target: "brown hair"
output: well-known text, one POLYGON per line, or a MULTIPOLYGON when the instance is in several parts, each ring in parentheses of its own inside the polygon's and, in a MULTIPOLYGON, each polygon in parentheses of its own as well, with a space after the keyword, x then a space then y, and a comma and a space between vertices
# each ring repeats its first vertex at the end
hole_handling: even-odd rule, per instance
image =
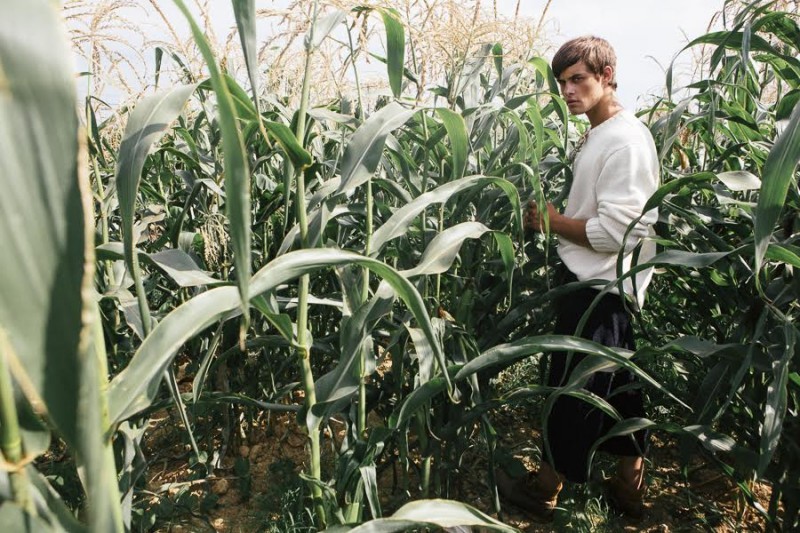
POLYGON ((605 67, 610 66, 613 70, 610 85, 615 91, 617 87, 616 76, 616 55, 612 46, 604 39, 593 36, 584 36, 569 40, 559 48, 552 60, 552 68, 556 79, 560 76, 562 72, 580 61, 584 62, 592 74, 602 74, 605 67))

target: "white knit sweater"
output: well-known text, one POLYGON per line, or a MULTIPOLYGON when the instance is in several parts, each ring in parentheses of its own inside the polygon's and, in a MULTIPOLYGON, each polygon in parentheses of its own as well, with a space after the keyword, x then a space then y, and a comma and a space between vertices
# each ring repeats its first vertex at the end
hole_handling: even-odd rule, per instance
MULTIPOLYGON (((617 280, 616 265, 619 251, 624 247, 626 251, 622 267, 626 273, 630 269, 632 249, 644 238, 653 235, 652 225, 657 219, 657 212, 654 208, 646 213, 623 241, 628 225, 640 215, 647 200, 656 191, 659 181, 659 162, 653 139, 647 127, 631 112, 624 110, 590 130, 583 146, 578 153, 573 165, 573 180, 564 214, 572 218, 587 220, 586 233, 592 248, 583 247, 560 236, 558 250, 559 256, 580 281, 595 279, 617 280)), ((646 289, 652 275, 652 268, 636 274, 636 295, 629 277, 623 285, 626 294, 633 295, 642 306, 646 289)), ((648 260, 655 254, 655 244, 650 240, 646 240, 638 259, 639 264, 648 260)))

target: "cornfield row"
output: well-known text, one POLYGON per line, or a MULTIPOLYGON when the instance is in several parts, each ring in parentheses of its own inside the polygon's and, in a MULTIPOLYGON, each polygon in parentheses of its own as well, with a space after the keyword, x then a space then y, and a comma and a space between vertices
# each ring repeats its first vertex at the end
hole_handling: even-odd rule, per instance
MULTIPOLYGON (((612 431, 623 436, 642 428, 676 439, 685 455, 701 454, 737 483, 742 495, 774 531, 800 527, 800 425, 797 418, 800 377, 796 346, 800 263, 797 164, 800 159, 800 30, 795 12, 778 10, 774 2, 725 3, 725 29, 699 37, 686 47, 705 46, 712 52, 689 97, 675 102, 668 72, 666 97, 638 113, 651 127, 660 153, 663 184, 644 210, 658 206, 657 242, 661 251, 649 264, 660 272, 637 324, 647 340, 631 358, 581 339, 550 335, 551 273, 557 260, 551 239, 525 236, 521 226, 521 204, 529 199, 563 204, 571 178, 568 156, 586 124, 570 116, 545 59, 509 63, 499 43, 472 48, 422 100, 407 51, 413 44, 397 12, 384 6, 312 12, 312 24, 304 36, 305 71, 297 108, 260 90, 254 1, 233 0, 247 80, 230 77, 182 0, 174 1, 187 19, 209 76, 156 91, 130 109, 121 143, 106 133, 91 97, 77 113, 74 72, 57 6, 43 0, 9 0, 0 9, 0 172, 5 192, 0 198, 0 396, 1 406, 0 524, 4 531, 146 531, 142 481, 149 465, 141 447, 151 416, 165 407, 179 415, 191 451, 186 463, 209 476, 232 428, 262 412, 292 412, 307 433, 309 510, 318 529, 343 530, 368 522, 373 532, 469 525, 504 531, 514 529, 451 496, 452 468, 468 447, 478 446, 493 465, 497 440, 492 411, 533 398, 546 410, 554 397, 580 389, 580 372, 561 390, 525 382, 498 396, 491 383, 498 370, 558 349, 586 352, 585 367, 610 362, 625 366, 642 378, 654 417, 619 421, 612 431), (392 96, 370 104, 343 99, 323 105, 310 100, 312 59, 330 33, 344 25, 354 47, 359 16, 383 25, 387 77, 392 96), (83 504, 76 510, 56 490, 45 473, 47 451, 63 443, 79 471, 83 504), (423 496, 384 516, 376 471, 393 460, 423 496), (333 418, 345 424, 345 438, 330 469, 321 462, 321 435, 333 418), (763 507, 751 493, 755 480, 769 484, 772 499, 763 507), (192 387, 179 386, 177 362, 186 363, 192 387)), ((608 412, 605 401, 587 398, 608 412)))

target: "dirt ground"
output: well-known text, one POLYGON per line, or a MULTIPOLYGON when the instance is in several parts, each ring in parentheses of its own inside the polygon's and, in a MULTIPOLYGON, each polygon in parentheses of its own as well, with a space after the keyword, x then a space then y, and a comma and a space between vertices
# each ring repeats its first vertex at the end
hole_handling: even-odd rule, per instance
MULTIPOLYGON (((657 435, 653 438, 646 477, 648 488, 646 517, 641 521, 633 522, 610 511, 604 503, 594 482, 581 486, 566 487, 554 523, 544 525, 533 523, 519 510, 512 506, 503 506, 501 517, 494 512, 490 490, 485 447, 477 445, 466 453, 462 465, 459 499, 525 532, 566 531, 643 531, 650 532, 693 531, 765 531, 765 521, 753 508, 746 505, 734 483, 698 458, 682 473, 674 442, 662 440, 657 435)), ((174 493, 189 486, 199 497, 210 496, 213 503, 201 513, 193 511, 155 529, 159 531, 189 531, 242 532, 275 530, 281 518, 275 511, 282 487, 298 486, 297 473, 304 469, 306 458, 305 437, 292 414, 275 414, 255 425, 247 436, 232 439, 232 446, 213 477, 192 481, 186 462, 186 445, 176 442, 177 421, 166 414, 153 420, 153 429, 146 438, 144 446, 164 459, 150 466, 148 488, 155 493, 174 493), (245 479, 237 465, 249 464, 245 479)), ((493 423, 501 438, 501 445, 532 469, 538 441, 535 420, 527 420, 524 410, 505 409, 492 414, 493 423)), ((379 478, 385 517, 406 499, 397 488, 398 472, 385 468, 379 478)), ((766 509, 770 496, 769 487, 757 485, 751 489, 766 509)), ((599 458, 594 476, 602 476, 604 471, 611 472, 611 460, 599 458)), ((329 469, 334 447, 329 432, 322 447, 328 454, 329 469)), ((412 490, 412 500, 421 497, 412 490)))

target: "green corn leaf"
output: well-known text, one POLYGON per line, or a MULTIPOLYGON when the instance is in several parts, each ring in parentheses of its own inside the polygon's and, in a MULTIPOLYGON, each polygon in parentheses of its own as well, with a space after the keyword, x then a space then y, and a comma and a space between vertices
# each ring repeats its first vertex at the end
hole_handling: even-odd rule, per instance
MULTIPOLYGON (((495 231, 493 232, 505 269, 506 275, 508 279, 508 293, 512 299, 513 297, 513 273, 515 266, 515 252, 514 243, 510 236, 502 232, 495 231)), ((508 305, 512 305, 510 301, 508 305)))
MULTIPOLYGON (((200 294, 177 308, 166 316, 143 342, 127 367, 115 377, 110 386, 110 418, 115 425, 151 405, 157 391, 158 383, 164 370, 184 343, 221 318, 230 318, 237 310, 237 291, 232 287, 219 287, 200 294)), ((441 367, 445 368, 445 359, 421 297, 413 285, 396 271, 382 262, 353 253, 332 249, 315 249, 291 252, 281 256, 266 265, 252 279, 252 296, 257 296, 291 280, 319 269, 353 264, 368 268, 387 281, 409 309, 434 351, 435 359, 441 367)))
POLYGON ((163 135, 169 126, 177 117, 198 85, 193 83, 161 91, 140 101, 135 107, 128 120, 118 155, 116 170, 116 185, 120 207, 120 213, 122 220, 124 245, 129 268, 133 269, 131 263, 134 246, 133 230, 136 200, 145 160, 152 147, 163 135))
POLYGON ((782 246, 775 244, 770 244, 765 255, 766 258, 772 261, 782 262, 793 266, 796 268, 800 268, 800 249, 795 246, 782 246))
POLYGON ((232 0, 235 17, 244 55, 245 62, 253 94, 253 102, 258 110, 258 101, 259 87, 257 55, 256 18, 255 0, 232 0))
MULTIPOLYGON (((55 532, 61 528, 71 533, 81 533, 87 529, 75 518, 74 513, 66 504, 63 500, 61 495, 53 488, 48 479, 33 466, 27 466, 26 471, 32 489, 36 491, 37 508, 40 516, 44 517, 49 521, 49 525, 55 532), (45 517, 44 508, 50 512, 45 517)), ((2 527, 2 531, 14 531, 14 529, 9 529, 2 527)))
POLYGON ((387 54, 386 61, 390 87, 395 98, 399 98, 402 91, 402 80, 404 72, 405 54, 405 31, 397 10, 393 8, 376 8, 382 18, 386 32, 387 54))
POLYGON ((139 302, 139 310, 145 335, 150 329, 150 316, 137 255, 134 250, 137 238, 134 234, 134 220, 136 201, 145 160, 152 146, 165 132, 171 122, 175 120, 198 85, 192 84, 162 91, 142 100, 136 107, 129 117, 118 155, 115 180, 121 215, 125 261, 133 277, 139 302))
POLYGON ((800 89, 794 89, 784 95, 782 99, 778 103, 776 107, 775 120, 778 121, 788 120, 791 116, 791 114, 800 99, 800 89))
POLYGON ((4 3, 0 26, 0 176, 4 192, 0 197, 0 237, 4 247, 0 259, 0 329, 8 338, 0 348, 13 376, 30 403, 46 412, 46 416, 81 462, 89 505, 87 516, 91 529, 99 531, 122 531, 122 521, 114 466, 108 464, 110 448, 103 435, 106 429, 102 411, 106 403, 99 386, 105 382, 103 340, 95 335, 99 325, 93 291, 94 268, 91 194, 86 162, 87 154, 77 116, 72 57, 57 5, 43 0, 13 0, 4 3))
POLYGON ((0 508, 0 526, 4 531, 15 532, 27 532, 46 531, 65 532, 66 530, 62 528, 60 524, 51 522, 40 516, 32 515, 12 501, 7 501, 0 508))
POLYGON ((249 282, 251 271, 251 251, 250 236, 251 232, 250 211, 250 174, 242 135, 237 124, 238 118, 226 80, 220 71, 204 33, 198 25, 182 0, 173 0, 188 21, 194 39, 205 61, 211 75, 211 82, 217 97, 218 116, 222 135, 227 216, 230 222, 230 230, 234 259, 235 273, 240 295, 242 311, 245 317, 244 326, 249 322, 249 282))
MULTIPOLYGON (((80 291, 84 274, 84 208, 80 186, 86 183, 78 177, 78 119, 73 106, 75 96, 65 43, 53 9, 45 1, 29 2, 16 1, 6 4, 0 24, 0 133, 0 175, 5 193, 0 196, 0 229, 4 250, 0 256, 2 299, 0 303, 0 326, 8 334, 12 349, 30 372, 36 390, 40 392, 46 380, 47 338, 63 329, 64 368, 57 369, 66 385, 76 386, 80 377, 69 361, 76 356, 81 325, 78 319, 82 306, 80 291), (24 20, 43 17, 41 30, 24 20), (47 317, 51 312, 57 320, 51 322, 47 317)), ((57 417, 67 423, 66 431, 71 441, 75 441, 74 418, 77 398, 67 398, 65 390, 66 413, 57 417)))
POLYGON ((746 171, 730 171, 719 173, 717 176, 721 182, 725 184, 731 191, 741 191, 756 190, 761 187, 761 182, 758 177, 751 173, 746 171))
POLYGON ((501 76, 503 72, 503 49, 501 43, 495 43, 492 47, 492 55, 496 73, 501 76))
POLYGON ((721 360, 707 371, 699 387, 692 406, 693 410, 695 414, 694 421, 701 423, 709 423, 714 415, 714 410, 718 409, 720 398, 724 397, 725 390, 731 375, 736 371, 731 361, 721 360))
POLYGON ((535 139, 533 144, 534 150, 534 158, 532 164, 533 173, 532 177, 533 181, 533 190, 542 191, 542 186, 539 174, 539 163, 543 158, 543 148, 545 144, 545 130, 543 117, 538 102, 534 100, 527 108, 526 113, 530 119, 534 127, 534 133, 535 139))
POLYGON ((656 426, 655 422, 645 418, 632 418, 619 421, 609 429, 607 433, 598 439, 592 446, 589 453, 589 462, 587 466, 590 466, 594 454, 602 443, 612 438, 630 435, 639 431, 650 429, 656 426))
POLYGON ((500 178, 480 176, 471 176, 447 183, 435 189, 421 195, 399 209, 383 224, 376 230, 373 236, 371 254, 376 256, 387 242, 403 235, 419 214, 432 204, 445 203, 452 197, 459 193, 471 190, 477 187, 484 187, 488 185, 495 185, 501 188, 507 195, 511 204, 513 212, 521 228, 521 206, 518 193, 514 185, 507 180, 500 178))
POLYGON ((414 521, 380 518, 358 525, 354 524, 335 526, 326 529, 321 533, 400 533, 420 530, 420 527, 429 526, 433 524, 423 524, 414 521))
MULTIPOLYGON (((422 408, 429 405, 430 400, 446 391, 447 383, 443 376, 437 376, 417 387, 405 398, 399 408, 392 416, 389 423, 390 427, 397 428, 402 428, 422 408)), ((462 367, 460 365, 448 367, 448 373, 452 376, 462 367)))
POLYGON ((796 331, 794 325, 787 321, 784 325, 785 344, 783 348, 781 358, 772 363, 773 378, 768 387, 766 400, 764 404, 764 410, 763 421, 761 425, 761 436, 758 467, 757 472, 760 477, 764 474, 773 457, 782 434, 788 406, 788 379, 791 362, 795 354, 796 344, 796 331))
POLYGON ((680 250, 668 250, 655 256, 652 260, 647 263, 650 265, 672 265, 696 268, 704 268, 709 266, 719 260, 732 254, 734 252, 720 252, 698 253, 688 252, 680 250))
POLYGON ((742 51, 748 49, 754 52, 760 52, 775 56, 785 60, 796 68, 800 68, 800 60, 788 55, 782 54, 776 49, 766 40, 758 35, 750 34, 748 40, 744 32, 732 31, 719 31, 706 34, 693 40, 682 49, 682 51, 698 44, 713 44, 719 47, 718 51, 728 48, 742 51))
POLYGON ((361 466, 359 469, 364 486, 364 488, 370 508, 371 515, 379 519, 382 515, 379 493, 376 468, 374 464, 370 465, 361 466))
POLYGON ((360 525, 337 526, 324 530, 324 533, 397 533, 409 531, 430 530, 436 530, 461 526, 471 526, 485 530, 515 533, 519 531, 491 517, 469 505, 456 501, 436 499, 437 500, 419 500, 408 503, 402 507, 390 518, 382 518, 371 520, 360 525))
MULTIPOLYGON (((239 83, 234 78, 227 74, 223 74, 224 83, 225 82, 238 117, 243 120, 256 122, 258 119, 258 111, 254 103, 253 99, 239 83)), ((200 83, 199 88, 203 90, 214 91, 213 81, 209 78, 200 83)))
POLYGON ((48 450, 52 440, 49 428, 45 425, 41 419, 34 411, 29 402, 20 391, 16 390, 15 400, 20 432, 23 448, 28 456, 38 456, 43 454, 48 450))
MULTIPOLYGON (((258 309, 265 318, 275 327, 286 342, 291 343, 296 334, 293 324, 289 315, 280 313, 267 303, 268 301, 267 297, 262 295, 256 297, 251 300, 251 304, 258 309)), ((310 303, 316 303, 313 298, 309 298, 310 303)))
MULTIPOLYGON (((144 252, 138 252, 138 260, 146 260, 161 270, 181 287, 189 287, 219 284, 223 282, 212 277, 202 270, 186 252, 178 249, 169 249, 151 254, 144 252)), ((123 243, 110 242, 96 247, 98 260, 116 260, 124 258, 123 243)))
POLYGON ((452 168, 451 179, 456 180, 463 177, 466 169, 469 147, 469 143, 467 127, 463 116, 446 108, 437 108, 436 110, 440 117, 449 137, 450 141, 451 164, 452 168))
POLYGON ((659 123, 663 125, 663 132, 662 134, 664 139, 661 144, 659 154, 659 161, 662 161, 672 148, 675 141, 678 137, 680 133, 680 123, 682 118, 692 101, 690 97, 681 102, 659 123))
POLYGON ((281 123, 270 121, 263 121, 264 127, 278 142, 291 161, 294 167, 303 171, 312 164, 313 160, 309 152, 304 149, 297 138, 294 132, 287 126, 281 123))
POLYGON ((800 28, 791 14, 777 11, 767 13, 753 22, 753 32, 763 29, 773 34, 785 43, 795 48, 795 50, 800 51, 800 28))
POLYGON ((349 140, 343 157, 341 169, 341 182, 335 194, 345 193, 352 190, 364 183, 375 173, 381 158, 386 139, 390 132, 406 123, 416 111, 416 109, 407 109, 397 103, 392 102, 375 113, 363 124, 356 131, 349 140))
POLYGON ((761 267, 775 227, 784 205, 790 184, 795 174, 796 167, 800 161, 800 106, 795 106, 786 128, 778 138, 770 151, 764 166, 761 189, 757 206, 755 212, 755 226, 754 230, 755 248, 755 270, 757 275, 761 267))
POLYGON ((0 498, 4 502, 0 509, 0 530, 12 532, 26 532, 37 533, 41 531, 56 532, 82 533, 87 530, 84 524, 80 523, 62 499, 61 495, 54 489, 46 477, 33 466, 29 465, 24 468, 24 473, 27 478, 29 491, 35 507, 34 514, 29 513, 14 503, 7 470, 0 471, 0 498), (27 523, 23 525, 16 524, 16 510, 21 511, 27 523))
POLYGON ((646 212, 659 206, 668 195, 673 194, 685 187, 690 187, 694 188, 701 185, 711 182, 716 177, 713 173, 707 172, 700 173, 691 175, 672 180, 660 187, 647 202, 642 212, 646 212))
POLYGON ((537 71, 546 81, 549 92, 553 95, 559 95, 560 93, 559 87, 549 63, 547 60, 541 57, 535 57, 528 61, 533 65, 537 71))
POLYGON ((464 241, 468 239, 477 239, 490 230, 480 222, 464 222, 448 228, 435 236, 430 242, 416 267, 401 272, 405 277, 410 277, 443 273, 449 270, 464 241))
POLYGON ((480 527, 498 531, 514 532, 516 530, 501 522, 466 504, 449 500, 435 499, 433 500, 422 500, 411 502, 403 506, 392 515, 393 519, 413 520, 433 524, 440 527, 471 526, 480 527))
POLYGON ((347 14, 344 10, 335 10, 322 18, 318 18, 313 27, 305 34, 304 41, 304 46, 307 52, 311 52, 318 49, 324 40, 337 26, 345 21, 347 14))
POLYGON ((709 450, 715 452, 730 452, 735 448, 736 442, 729 436, 721 433, 707 426, 699 425, 691 425, 683 428, 683 431, 693 436, 699 440, 701 444, 709 450))
POLYGON ((196 404, 199 400, 203 389, 208 372, 211 366, 211 361, 219 345, 223 332, 223 324, 220 324, 214 334, 199 364, 197 372, 192 383, 192 402, 196 404))
POLYGON ((579 352, 595 357, 588 357, 578 365, 583 365, 581 372, 573 372, 572 379, 579 380, 581 373, 593 372, 601 366, 605 366, 610 363, 618 365, 632 372, 644 382, 663 392, 668 395, 680 405, 689 408, 684 402, 665 389, 661 384, 630 361, 625 350, 608 348, 592 341, 576 337, 564 335, 540 335, 542 336, 527 337, 511 343, 499 345, 486 350, 477 357, 469 361, 456 375, 454 380, 459 381, 481 370, 497 365, 508 365, 516 361, 537 353, 554 351, 579 352))
POLYGON ((317 430, 323 418, 337 412, 340 406, 348 402, 353 393, 357 391, 360 378, 358 372, 359 356, 364 348, 372 352, 370 332, 378 320, 389 312, 396 296, 388 284, 384 282, 379 287, 374 297, 356 310, 346 323, 341 334, 341 357, 334 370, 320 377, 315 384, 317 402, 312 409, 311 415, 307 415, 307 425, 310 431, 317 430))

